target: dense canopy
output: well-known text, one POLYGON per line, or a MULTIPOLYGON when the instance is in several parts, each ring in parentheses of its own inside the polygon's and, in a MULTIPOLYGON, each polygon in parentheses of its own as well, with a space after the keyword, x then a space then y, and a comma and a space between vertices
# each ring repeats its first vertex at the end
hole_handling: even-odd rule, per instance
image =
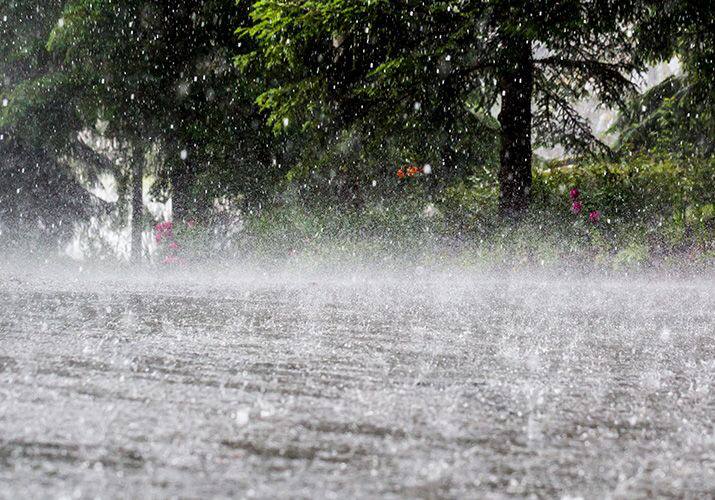
MULTIPOLYGON (((708 158, 713 152, 714 13, 704 3, 684 0, 622 2, 613 0, 569 0, 517 2, 506 0, 403 1, 319 0, 274 1, 184 0, 169 3, 144 0, 1 0, 0 5, 0 147, 2 172, 15 172, 16 158, 25 158, 41 176, 65 175, 68 185, 106 174, 114 176, 121 186, 118 205, 131 201, 137 246, 141 236, 143 179, 152 178, 154 199, 171 198, 175 220, 207 216, 216 200, 225 199, 250 210, 296 189, 303 196, 359 207, 372 190, 385 197, 395 192, 380 180, 393 178, 398 167, 413 163, 425 177, 426 196, 433 200, 468 180, 499 183, 500 217, 519 217, 533 198, 533 173, 540 149, 558 146, 573 158, 623 155, 656 149, 708 158), (619 139, 616 143, 594 132, 591 119, 580 112, 585 101, 620 113, 611 130, 619 139), (682 70, 650 90, 639 86, 640 75, 651 66, 676 57, 682 70), (110 151, 96 146, 102 140, 111 142, 110 151)), ((32 180, 8 173, 0 193, 3 200, 32 180)), ((73 189, 65 189, 64 199, 72 198, 73 189)), ((62 196, 48 190, 44 196, 62 196)))

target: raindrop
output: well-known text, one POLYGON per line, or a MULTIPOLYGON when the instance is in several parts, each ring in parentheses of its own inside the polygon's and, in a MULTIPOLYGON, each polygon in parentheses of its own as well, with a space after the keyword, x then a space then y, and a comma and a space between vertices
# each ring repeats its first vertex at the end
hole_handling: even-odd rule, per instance
POLYGON ((235 420, 237 425, 242 426, 247 425, 250 421, 250 409, 246 407, 247 408, 242 408, 238 409, 235 415, 235 420))
POLYGON ((180 158, 181 160, 185 160, 188 158, 188 154, 187 150, 183 149, 180 152, 180 158))

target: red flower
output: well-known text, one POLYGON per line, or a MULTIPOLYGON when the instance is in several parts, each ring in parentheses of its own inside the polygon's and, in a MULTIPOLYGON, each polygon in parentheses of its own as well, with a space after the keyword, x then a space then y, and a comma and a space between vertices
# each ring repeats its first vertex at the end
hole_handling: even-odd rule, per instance
POLYGON ((596 210, 595 211, 591 211, 589 214, 589 222, 594 223, 594 224, 600 221, 601 215, 600 211, 596 210))
POLYGON ((419 173, 420 171, 421 170, 417 167, 413 165, 410 165, 407 169, 407 175, 411 177, 412 177, 419 173))
POLYGON ((170 221, 167 221, 156 224, 155 229, 158 231, 164 232, 167 231, 171 231, 173 228, 173 223, 170 221))
POLYGON ((397 174, 398 179, 404 179, 405 177, 405 173, 402 168, 401 168, 397 170, 397 174))
POLYGON ((582 211, 583 207, 582 203, 579 201, 574 201, 571 208, 571 212, 575 215, 577 215, 582 211))
POLYGON ((155 234, 155 239, 157 243, 161 243, 163 239, 164 240, 171 240, 174 238, 173 231, 173 223, 170 221, 167 221, 156 224, 154 228, 155 234))
POLYGON ((576 200, 580 195, 580 191, 576 188, 572 188, 569 192, 569 196, 571 200, 576 200))

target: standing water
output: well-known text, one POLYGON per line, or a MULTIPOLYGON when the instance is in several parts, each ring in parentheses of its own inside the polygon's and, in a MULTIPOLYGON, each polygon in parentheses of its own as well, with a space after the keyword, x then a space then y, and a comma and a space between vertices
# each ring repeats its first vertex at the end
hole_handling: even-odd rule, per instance
POLYGON ((43 278, 5 270, 0 281, 0 496, 4 498, 77 497, 404 497, 707 497, 715 491, 715 389, 715 287, 714 280, 652 277, 558 277, 525 273, 495 275, 452 268, 391 271, 373 268, 291 272, 256 267, 253 271, 128 275, 42 272, 43 278))

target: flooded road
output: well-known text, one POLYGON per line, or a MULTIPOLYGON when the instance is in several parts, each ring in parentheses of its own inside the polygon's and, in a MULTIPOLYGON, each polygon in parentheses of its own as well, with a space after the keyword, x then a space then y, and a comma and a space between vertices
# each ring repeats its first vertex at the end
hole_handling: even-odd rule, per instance
POLYGON ((47 279, 5 275, 0 284, 0 498, 215 497, 413 497, 444 498, 709 496, 715 491, 715 284, 709 276, 695 279, 621 278, 550 278, 525 275, 483 275, 457 271, 388 273, 338 271, 313 275, 269 274, 125 278, 82 278, 80 274, 47 279))

